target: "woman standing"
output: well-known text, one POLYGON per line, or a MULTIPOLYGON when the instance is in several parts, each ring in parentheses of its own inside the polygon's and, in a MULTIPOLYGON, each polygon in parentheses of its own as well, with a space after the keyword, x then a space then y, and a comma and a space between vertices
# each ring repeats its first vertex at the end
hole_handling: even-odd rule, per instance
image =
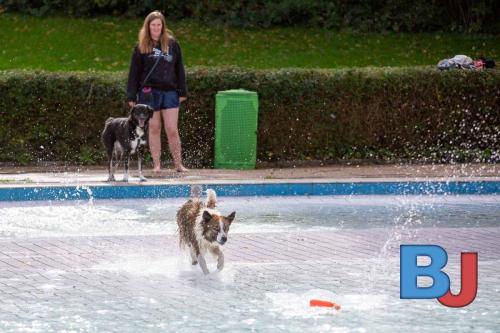
POLYGON ((185 73, 180 46, 174 38, 171 31, 167 29, 164 16, 157 10, 148 14, 140 31, 138 45, 134 48, 129 72, 127 88, 127 98, 129 106, 133 107, 136 103, 149 104, 155 111, 149 123, 149 144, 154 166, 153 171, 158 172, 161 167, 161 142, 160 138, 162 118, 175 168, 179 173, 189 171, 182 165, 181 144, 178 129, 178 118, 180 102, 186 101, 187 91, 185 73))

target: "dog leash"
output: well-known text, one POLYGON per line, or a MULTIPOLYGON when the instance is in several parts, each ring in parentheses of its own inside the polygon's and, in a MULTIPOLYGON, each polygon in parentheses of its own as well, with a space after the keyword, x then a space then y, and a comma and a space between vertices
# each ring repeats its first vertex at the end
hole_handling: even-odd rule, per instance
MULTIPOLYGON (((159 62, 160 58, 161 60, 162 55, 160 54, 155 62, 153 66, 149 72, 146 76, 146 77, 140 87, 138 91, 140 92, 145 86, 147 82, 147 81, 156 67, 159 62)), ((137 99, 138 101, 138 97, 137 95, 137 99)))

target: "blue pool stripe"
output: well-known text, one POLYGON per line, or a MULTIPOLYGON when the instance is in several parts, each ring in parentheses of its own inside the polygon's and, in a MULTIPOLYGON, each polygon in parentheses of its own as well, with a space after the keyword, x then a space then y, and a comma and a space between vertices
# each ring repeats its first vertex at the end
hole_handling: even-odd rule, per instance
MULTIPOLYGON (((500 194, 500 181, 417 181, 413 182, 364 182, 342 183, 263 183, 241 184, 218 184, 202 185, 203 189, 214 188, 219 196, 289 196, 318 195, 428 195, 433 194, 441 195, 448 194, 452 195, 469 194, 500 194)), ((110 199, 145 198, 165 198, 188 197, 190 192, 190 185, 127 185, 113 186, 105 185, 46 187, 6 187, 0 188, 0 201, 68 200, 110 199)))

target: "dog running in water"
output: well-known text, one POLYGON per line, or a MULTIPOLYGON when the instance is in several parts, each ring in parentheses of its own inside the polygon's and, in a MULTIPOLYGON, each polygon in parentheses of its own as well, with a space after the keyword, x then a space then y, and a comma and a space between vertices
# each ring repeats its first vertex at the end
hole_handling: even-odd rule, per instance
POLYGON ((214 190, 208 189, 206 202, 202 202, 199 197, 201 190, 198 186, 192 189, 192 198, 183 205, 178 211, 176 216, 179 233, 179 242, 181 247, 188 246, 190 250, 192 265, 199 264, 204 274, 208 274, 209 272, 204 256, 208 251, 217 257, 217 270, 222 270, 224 266, 224 256, 222 246, 227 242, 229 228, 235 217, 236 212, 233 212, 227 216, 223 216, 216 210, 217 198, 214 190))

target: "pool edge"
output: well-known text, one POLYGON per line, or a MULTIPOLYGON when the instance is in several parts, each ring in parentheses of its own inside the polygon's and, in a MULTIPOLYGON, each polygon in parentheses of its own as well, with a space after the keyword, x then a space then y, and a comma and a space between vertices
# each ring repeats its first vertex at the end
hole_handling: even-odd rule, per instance
MULTIPOLYGON (((480 181, 454 180, 407 181, 392 181, 322 182, 264 182, 242 183, 237 182, 229 183, 199 183, 204 189, 209 188, 215 189, 219 196, 307 196, 330 195, 483 195, 500 194, 500 181, 480 181)), ((135 184, 105 185, 30 186, 0 187, 0 202, 9 201, 73 200, 151 198, 176 198, 189 196, 191 184, 171 184, 139 185, 135 184)))

